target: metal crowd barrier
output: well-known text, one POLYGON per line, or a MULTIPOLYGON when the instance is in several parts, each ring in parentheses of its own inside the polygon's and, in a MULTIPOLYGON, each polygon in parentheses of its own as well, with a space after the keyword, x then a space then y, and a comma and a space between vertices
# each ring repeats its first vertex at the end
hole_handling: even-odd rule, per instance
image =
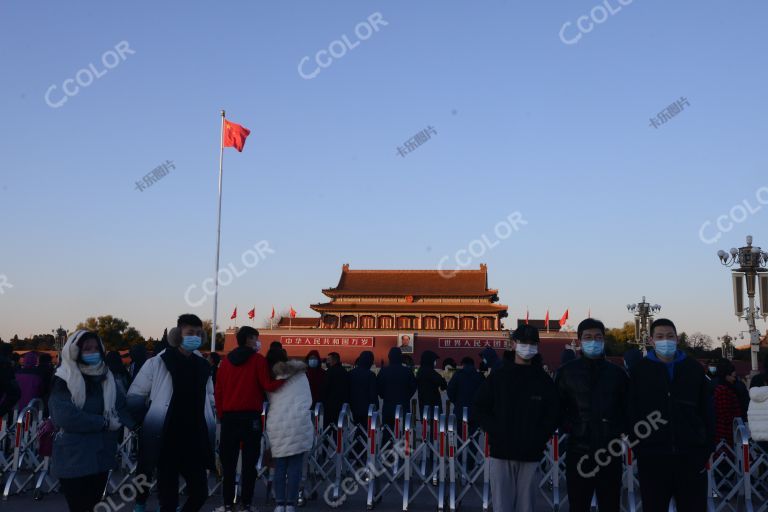
MULTIPOLYGON (((428 406, 408 412, 398 405, 391 425, 384 424, 382 412, 370 405, 365 424, 355 424, 349 405, 344 403, 336 423, 326 422, 322 404, 317 404, 311 412, 314 440, 312 448, 306 455, 303 469, 299 505, 321 499, 333 509, 350 500, 371 510, 380 504, 384 496, 396 496, 402 510, 407 511, 418 497, 441 511, 472 507, 491 509, 490 477, 490 454, 488 436, 471 422, 466 407, 459 415, 428 406)), ((768 452, 758 443, 751 441, 748 427, 740 418, 734 421, 732 442, 720 441, 708 464, 708 512, 768 512, 768 452)), ((0 420, 0 485, 4 498, 30 492, 35 500, 57 490, 58 482, 48 474, 50 457, 40 453, 39 439, 44 418, 42 402, 37 398, 21 410, 0 420)), ((567 435, 558 433, 552 437, 540 465, 539 491, 546 507, 556 512, 566 506, 565 469, 567 435)), ((118 468, 109 475, 105 497, 116 493, 137 474, 138 432, 126 429, 116 455, 118 468)), ((625 438, 623 444, 623 467, 622 512, 642 511, 635 456, 625 438)), ((267 500, 272 496, 272 472, 267 456, 269 440, 265 430, 270 404, 265 403, 261 414, 262 430, 261 452, 256 464, 257 482, 265 487, 267 500)), ((220 494, 220 479, 212 474, 209 491, 220 494)))

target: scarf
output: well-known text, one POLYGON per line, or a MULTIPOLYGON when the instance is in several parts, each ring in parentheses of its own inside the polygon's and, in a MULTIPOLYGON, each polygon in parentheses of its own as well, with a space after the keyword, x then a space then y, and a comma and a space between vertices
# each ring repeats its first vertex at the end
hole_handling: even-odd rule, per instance
MULTIPOLYGON (((104 377, 101 383, 103 392, 104 408, 103 416, 109 421, 111 427, 120 424, 115 407, 116 397, 116 387, 114 378, 103 360, 98 365, 87 365, 77 362, 80 355, 80 348, 77 343, 88 331, 78 330, 69 336, 62 350, 60 365, 54 374, 65 382, 70 393, 73 404, 81 410, 84 406, 86 398, 86 385, 83 375, 104 377)), ((99 337, 99 343, 103 354, 105 348, 102 341, 99 337)))

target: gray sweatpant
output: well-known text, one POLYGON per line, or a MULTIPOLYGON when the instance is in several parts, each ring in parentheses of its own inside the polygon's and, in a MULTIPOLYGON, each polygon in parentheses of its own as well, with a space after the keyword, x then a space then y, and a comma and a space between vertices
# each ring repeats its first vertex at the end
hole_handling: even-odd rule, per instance
POLYGON ((493 512, 535 512, 538 489, 538 478, 539 462, 524 462, 500 459, 490 457, 490 483, 493 512))

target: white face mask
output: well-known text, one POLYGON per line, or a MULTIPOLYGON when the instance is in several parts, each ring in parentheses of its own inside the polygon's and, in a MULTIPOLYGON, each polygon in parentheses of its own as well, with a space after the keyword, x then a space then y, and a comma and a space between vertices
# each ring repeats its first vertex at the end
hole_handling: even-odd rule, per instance
POLYGON ((532 344, 528 344, 518 343, 516 346, 516 354, 523 359, 528 360, 534 357, 538 353, 538 349, 537 345, 532 344))

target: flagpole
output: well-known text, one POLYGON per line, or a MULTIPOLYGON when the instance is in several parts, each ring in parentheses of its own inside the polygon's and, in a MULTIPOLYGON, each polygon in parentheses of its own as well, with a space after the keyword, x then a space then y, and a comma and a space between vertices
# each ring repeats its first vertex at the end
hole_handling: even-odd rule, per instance
POLYGON ((214 297, 212 327, 211 352, 215 351, 216 329, 217 312, 218 290, 218 278, 220 254, 221 222, 222 189, 223 167, 223 143, 225 115, 225 110, 220 110, 221 120, 220 155, 220 165, 218 183, 218 206, 217 229, 217 238, 214 281, 215 282, 214 297))

